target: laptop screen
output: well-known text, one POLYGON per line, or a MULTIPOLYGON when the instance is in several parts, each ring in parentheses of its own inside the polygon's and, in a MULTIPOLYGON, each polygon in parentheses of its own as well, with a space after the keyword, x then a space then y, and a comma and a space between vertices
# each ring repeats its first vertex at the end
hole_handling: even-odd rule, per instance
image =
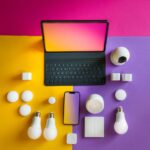
POLYGON ((90 52, 88 51, 104 51, 105 45, 106 36, 107 28, 107 23, 105 22, 59 22, 43 22, 42 25, 44 40, 45 50, 48 52, 73 52, 78 51, 78 52, 86 51, 90 52))

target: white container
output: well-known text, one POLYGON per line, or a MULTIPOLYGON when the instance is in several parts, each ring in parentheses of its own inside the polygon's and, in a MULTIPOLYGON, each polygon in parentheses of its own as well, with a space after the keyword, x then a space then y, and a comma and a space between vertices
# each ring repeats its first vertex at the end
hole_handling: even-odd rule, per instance
POLYGON ((130 56, 129 50, 125 47, 118 47, 111 53, 110 58, 110 59, 113 64, 118 66, 119 65, 123 65, 124 64, 129 60, 130 56))
POLYGON ((98 94, 93 94, 91 95, 90 95, 86 102, 86 108, 89 113, 94 114, 101 113, 99 112, 103 111, 104 107, 104 101, 102 96, 98 94))

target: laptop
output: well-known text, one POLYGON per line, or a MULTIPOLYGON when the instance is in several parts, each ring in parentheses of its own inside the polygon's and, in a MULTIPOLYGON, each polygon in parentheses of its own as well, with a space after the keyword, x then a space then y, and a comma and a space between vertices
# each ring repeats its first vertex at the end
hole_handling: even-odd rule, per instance
POLYGON ((42 36, 44 48, 44 83, 46 86, 63 85, 101 85, 105 84, 106 80, 105 67, 105 51, 107 38, 108 28, 108 20, 47 20, 45 21, 41 21, 42 32, 42 36))

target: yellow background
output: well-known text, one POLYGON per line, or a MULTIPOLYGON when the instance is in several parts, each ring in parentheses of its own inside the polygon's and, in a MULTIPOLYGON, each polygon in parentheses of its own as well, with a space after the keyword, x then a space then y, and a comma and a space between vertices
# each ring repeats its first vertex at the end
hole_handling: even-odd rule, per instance
POLYGON ((43 56, 44 52, 42 44, 42 40, 40 36, 0 36, 0 150, 48 150, 52 149, 63 150, 71 150, 72 148, 71 146, 66 144, 66 134, 72 132, 72 126, 63 125, 63 95, 65 91, 73 90, 72 86, 59 86, 48 87, 44 86, 43 82, 44 68, 44 61, 43 56), (56 123, 58 130, 58 136, 56 140, 52 141, 47 141, 42 137, 35 141, 28 139, 27 134, 27 129, 31 123, 33 115, 35 111, 41 111, 42 126, 42 130, 45 126, 46 120, 48 112, 55 112, 56 123), (16 90, 21 96, 21 92, 25 90, 32 90, 34 94, 34 98, 31 102, 27 102, 32 106, 32 112, 30 116, 24 117, 20 116, 18 112, 19 107, 23 104, 26 104, 19 99, 16 103, 8 103, 6 99, 6 93, 11 90, 16 90), (32 81, 21 81, 21 73, 25 71, 32 72, 33 77, 32 81), (57 100, 56 105, 51 105, 47 103, 47 99, 51 96, 55 96, 57 100))

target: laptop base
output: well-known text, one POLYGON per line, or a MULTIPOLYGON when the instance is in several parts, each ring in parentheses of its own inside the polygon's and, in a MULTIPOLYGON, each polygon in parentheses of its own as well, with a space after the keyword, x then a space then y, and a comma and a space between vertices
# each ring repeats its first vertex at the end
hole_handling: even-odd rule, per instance
POLYGON ((46 86, 63 85, 101 85, 105 84, 106 79, 105 76, 105 54, 101 52, 75 52, 62 52, 58 53, 53 52, 55 53, 45 53, 44 60, 44 83, 46 86))

